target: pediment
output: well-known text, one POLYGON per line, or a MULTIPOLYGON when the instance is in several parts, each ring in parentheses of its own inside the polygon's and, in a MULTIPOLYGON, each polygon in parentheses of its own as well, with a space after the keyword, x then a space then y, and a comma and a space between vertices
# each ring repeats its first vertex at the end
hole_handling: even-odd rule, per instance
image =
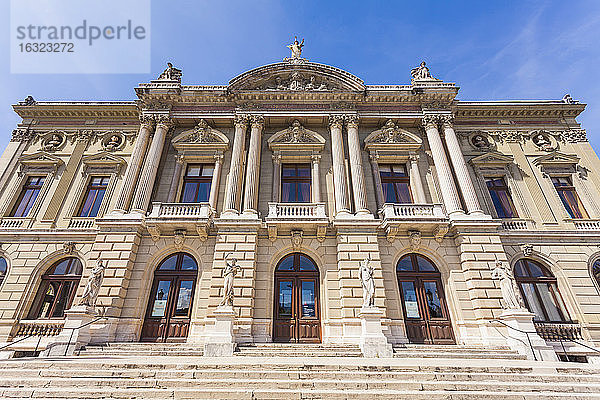
POLYGON ((337 68, 322 64, 307 62, 294 62, 287 61, 279 63, 271 64, 259 67, 246 72, 232 79, 229 83, 228 90, 233 91, 259 90, 280 91, 361 91, 365 90, 364 82, 352 74, 337 68))
POLYGON ((173 138, 172 141, 173 146, 179 151, 201 151, 210 150, 225 151, 229 146, 229 140, 225 134, 209 126, 205 120, 201 120, 193 129, 187 130, 180 133, 173 138))
POLYGON ((414 151, 418 149, 422 146, 422 139, 417 135, 399 127, 391 120, 388 120, 384 126, 368 135, 364 141, 366 150, 385 150, 408 151, 414 151))
POLYGON ((498 152, 489 152, 476 157, 475 157, 470 160, 470 163, 476 166, 482 167, 483 166, 505 166, 509 164, 513 163, 513 157, 508 155, 503 154, 498 152))
POLYGON ((26 155, 19 158, 19 162, 22 168, 46 169, 56 171, 60 166, 64 164, 61 159, 51 154, 43 151, 32 154, 26 155))
POLYGON ((298 120, 294 120, 292 124, 289 127, 274 134, 267 140, 269 147, 272 151, 291 150, 312 150, 321 151, 326 143, 325 139, 318 133, 305 128, 298 120))
POLYGON ((576 156, 554 151, 554 152, 538 157, 533 160, 534 165, 543 166, 574 166, 579 163, 580 158, 576 156))
POLYGON ((115 172, 119 172, 122 166, 126 164, 126 161, 122 158, 105 151, 94 155, 86 156, 82 158, 82 162, 84 165, 84 170, 87 171, 91 168, 101 170, 110 170, 115 172))

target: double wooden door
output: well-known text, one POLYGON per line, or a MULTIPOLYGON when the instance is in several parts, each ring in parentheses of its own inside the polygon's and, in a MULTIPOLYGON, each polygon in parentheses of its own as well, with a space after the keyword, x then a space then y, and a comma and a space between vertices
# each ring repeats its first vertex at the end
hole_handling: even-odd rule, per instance
POLYGON ((401 294, 406 330, 410 343, 443 344, 454 344, 455 342, 441 281, 439 276, 399 275, 398 280, 401 294))

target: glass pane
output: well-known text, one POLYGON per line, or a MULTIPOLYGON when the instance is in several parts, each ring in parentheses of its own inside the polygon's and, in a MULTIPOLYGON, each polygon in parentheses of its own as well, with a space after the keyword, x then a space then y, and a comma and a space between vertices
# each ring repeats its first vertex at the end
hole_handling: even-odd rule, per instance
POLYGON ((397 200, 396 195, 394 189, 394 184, 392 183, 382 183, 383 193, 385 198, 385 202, 388 203, 397 203, 398 199, 397 200))
POLYGON ((299 270, 302 271, 314 271, 317 269, 316 268, 313 262, 307 257, 303 255, 299 255, 299 270))
POLYGON ((405 165, 393 165, 392 168, 394 175, 394 176, 405 177, 407 176, 406 167, 405 165))
POLYGON ((410 203, 412 202, 409 185, 408 183, 396 183, 396 191, 398 198, 398 202, 403 204, 410 203))
POLYGON ((211 183, 209 182, 201 182, 203 183, 199 183, 199 185, 198 194, 196 198, 196 202, 208 202, 210 190, 211 183))
POLYGON ((296 202, 296 184, 294 183, 289 183, 283 182, 282 185, 281 201, 284 202, 296 202))
POLYGON ((191 303, 193 286, 194 282, 191 280, 187 280, 185 281, 180 281, 179 287, 179 291, 177 299, 175 312, 175 316, 189 316, 190 306, 191 303))
POLYGON ((177 255, 172 255, 163 261, 159 268, 161 270, 175 270, 177 261, 177 255))
POLYGON ((433 281, 432 281, 422 283, 424 284, 425 297, 427 304, 430 318, 444 318, 443 314, 440 300, 438 291, 437 282, 433 281))
POLYGON ((528 260, 527 263, 529 268, 530 274, 530 276, 535 277, 539 277, 544 276, 546 275, 540 266, 533 262, 528 260))
POLYGON ((416 256, 419 271, 424 272, 437 272, 437 270, 433 264, 423 257, 419 256, 416 256))
POLYGON ((53 312, 52 313, 52 317, 58 318, 63 316, 65 310, 69 305, 68 303, 71 297, 72 291, 74 287, 74 283, 70 281, 66 281, 62 283, 62 287, 56 301, 56 304, 53 312))
POLYGON ((88 217, 92 208, 93 203, 96 196, 96 190, 91 189, 93 190, 88 190, 87 195, 81 209, 79 216, 84 217, 88 217))
POLYGON ((293 255, 289 255, 281 261, 277 268, 277 270, 282 271, 292 271, 294 268, 293 264, 293 260, 294 256, 293 255))
POLYGON ((68 268, 67 274, 72 275, 81 275, 82 271, 82 264, 79 259, 75 258, 71 258, 70 261, 69 270, 68 268))
POLYGON ((297 202, 310 202, 311 198, 310 187, 310 183, 306 182, 307 183, 298 183, 298 195, 297 202))
POLYGON ((315 281, 302 281, 301 286, 301 300, 302 304, 301 311, 301 317, 316 317, 315 292, 315 281))
POLYGON ((311 175, 311 171, 309 166, 301 165, 302 166, 298 166, 297 176, 302 177, 310 177, 311 175))
POLYGON ((184 254, 183 257, 181 269, 184 270, 197 270, 197 265, 194 259, 188 255, 184 254))
POLYGON ((380 176, 383 177, 390 177, 391 175, 391 166, 387 165, 381 165, 379 166, 380 176))
POLYGON ((526 269, 525 270, 524 261, 522 260, 518 260, 515 264, 514 269, 514 273, 516 277, 524 277, 528 276, 528 273, 526 269))
POLYGON ((198 165, 189 165, 187 171, 187 176, 195 177, 200 176, 202 168, 202 166, 198 165))
POLYGON ((420 318, 419 310, 414 283, 415 282, 409 281, 401 282, 401 289, 403 297, 405 314, 406 314, 407 318, 420 318))
POLYGON ((197 184, 193 182, 187 182, 184 184, 184 188, 181 202, 184 203, 191 203, 195 202, 197 184))
POLYGON ((291 177, 296 176, 296 171, 295 166, 283 166, 282 169, 282 177, 291 177))
POLYGON ((52 305, 55 299, 57 291, 60 286, 60 282, 52 282, 47 286, 40 308, 40 310, 36 318, 45 318, 49 317, 49 313, 52 305))
POLYGON ((169 280, 160 280, 158 284, 155 297, 152 305, 151 316, 154 317, 163 317, 165 316, 171 281, 169 280))
POLYGON ((0 284, 2 283, 6 275, 7 269, 7 263, 5 259, 1 257, 0 258, 0 284))
POLYGON ((105 194, 105 189, 101 189, 97 191, 95 199, 95 200, 89 214, 87 215, 90 217, 96 217, 98 214, 98 212, 102 202, 104 194, 105 194))
POLYGON ((214 166, 212 165, 204 165, 202 169, 202 176, 207 177, 211 177, 213 174, 214 166))
POLYGON ((279 284, 278 314, 279 317, 292 317, 292 299, 293 285, 291 281, 280 281, 279 284))
POLYGON ((398 264, 397 265, 397 271, 413 271, 413 267, 412 262, 410 255, 406 256, 399 260, 398 264))
POLYGON ((561 315, 558 309, 558 305, 554 301, 554 300, 547 283, 537 283, 536 285, 541 298, 541 300, 549 320, 550 321, 562 321, 561 315))
POLYGON ((520 283, 521 287, 528 306, 529 306, 529 311, 535 314, 534 320, 539 321, 544 321, 545 317, 540 304, 534 290, 534 284, 530 283, 520 283))
POLYGON ((63 275, 67 273, 68 264, 70 259, 65 259, 57 263, 53 271, 48 272, 52 275, 63 275))

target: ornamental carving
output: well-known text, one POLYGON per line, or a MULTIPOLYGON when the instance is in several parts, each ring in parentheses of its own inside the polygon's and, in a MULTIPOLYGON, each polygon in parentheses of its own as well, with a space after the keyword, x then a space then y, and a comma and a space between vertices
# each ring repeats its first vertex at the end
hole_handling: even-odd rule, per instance
POLYGON ((180 83, 181 83, 182 72, 181 69, 175 68, 172 63, 168 62, 167 64, 167 68, 162 72, 158 78, 158 81, 174 81, 180 83))
POLYGON ((343 115, 330 115, 328 118, 328 123, 331 129, 332 128, 337 128, 341 129, 343 125, 344 119, 343 115))
POLYGON ((341 89, 339 86, 329 81, 324 77, 304 72, 293 71, 292 73, 281 75, 277 75, 256 87, 255 89, 262 90, 302 91, 323 91, 341 89))
POLYGON ((185 150, 186 151, 205 151, 210 150, 225 151, 229 145, 229 140, 225 134, 213 128, 204 120, 200 120, 200 122, 192 129, 184 131, 176 135, 172 140, 172 144, 178 152, 185 150))
POLYGON ((28 141, 32 139, 35 135, 35 133, 27 128, 19 128, 14 130, 13 129, 12 134, 11 141, 28 141))
POLYGON ((578 129, 580 130, 572 130, 564 131, 560 133, 560 138, 563 142, 568 143, 570 143, 587 142, 588 140, 586 133, 586 131, 582 129, 578 129))
POLYGON ((386 123, 381 129, 378 134, 371 138, 370 142, 375 143, 405 143, 410 141, 407 135, 408 132, 402 129, 398 128, 394 122, 390 118, 386 123))
POLYGON ((181 140, 181 142, 190 143, 216 143, 222 141, 217 135, 212 132, 212 129, 203 118, 196 126, 191 133, 181 140))
POLYGON ((433 77, 430 73, 429 69, 426 65, 426 61, 422 61, 419 66, 415 67, 410 71, 411 75, 411 82, 422 81, 441 81, 433 77))
POLYGON ((118 150, 122 148, 125 142, 125 138, 123 134, 119 132, 110 132, 106 134, 102 140, 102 147, 107 151, 114 151, 118 150))
POLYGON ((64 146, 66 139, 64 132, 56 132, 51 132, 45 135, 42 140, 42 150, 51 152, 58 150, 64 146))
POLYGON ((302 150, 315 150, 319 151, 323 149, 325 143, 325 139, 321 135, 314 131, 307 129, 301 124, 299 120, 294 120, 289 127, 276 133, 267 140, 269 147, 272 151, 291 150, 291 149, 302 150))
POLYGON ((365 150, 373 152, 374 151, 391 151, 397 154, 404 152, 413 152, 419 149, 422 144, 422 139, 417 135, 397 126, 392 120, 388 120, 382 128, 371 133, 365 139, 365 150))
POLYGON ((301 230, 292 230, 291 233, 291 239, 292 247, 297 250, 300 249, 303 241, 303 231, 301 230))
POLYGON ((469 143, 476 149, 482 151, 487 151, 491 150, 493 146, 492 146, 491 142, 485 133, 481 132, 475 132, 475 133, 471 135, 469 139, 469 143))
POLYGON ((541 150, 548 152, 554 151, 557 148, 555 140, 550 136, 549 132, 543 131, 533 131, 530 136, 533 144, 541 150))

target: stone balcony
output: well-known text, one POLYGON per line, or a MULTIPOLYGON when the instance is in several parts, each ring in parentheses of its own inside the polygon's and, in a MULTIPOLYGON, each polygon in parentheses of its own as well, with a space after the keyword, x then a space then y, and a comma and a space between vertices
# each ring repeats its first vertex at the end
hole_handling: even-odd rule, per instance
POLYGON ((161 234, 172 234, 183 231, 188 232, 196 232, 202 240, 206 240, 208 233, 208 229, 212 221, 214 212, 208 203, 169 203, 153 202, 151 211, 146 218, 146 226, 154 240, 158 240, 161 234))
POLYGON ((502 219, 501 222, 502 229, 506 231, 524 231, 531 230, 535 229, 535 221, 528 219, 502 219))
POLYGON ((17 229, 26 228, 28 225, 29 219, 25 218, 7 217, 3 217, 0 221, 0 229, 17 229))
POLYGON ((400 232, 418 231, 421 234, 432 234, 437 240, 441 240, 448 231, 449 221, 441 204, 401 204, 385 203, 379 213, 382 220, 381 226, 386 232, 388 239, 391 243, 400 232))
POLYGON ((539 322, 534 322, 535 328, 539 336, 548 341, 571 341, 582 340, 582 330, 580 324, 576 322, 563 322, 559 323, 539 322))
POLYGON ((573 220, 569 220, 574 224, 576 230, 587 231, 593 231, 597 232, 600 231, 600 220, 598 219, 571 219, 573 220))
POLYGON ((265 220, 269 233, 269 239, 275 240, 278 230, 284 229, 288 229, 292 230, 297 229, 305 230, 309 229, 313 230, 316 229, 317 235, 317 239, 321 241, 324 239, 329 220, 325 210, 325 203, 269 203, 269 211, 265 220))

